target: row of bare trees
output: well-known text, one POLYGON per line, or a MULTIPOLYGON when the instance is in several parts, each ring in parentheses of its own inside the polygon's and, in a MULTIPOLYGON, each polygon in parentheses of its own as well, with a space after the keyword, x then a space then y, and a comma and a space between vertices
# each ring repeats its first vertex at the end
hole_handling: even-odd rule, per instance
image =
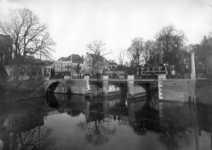
MULTIPOLYGON (((202 38, 202 40, 199 44, 195 44, 187 45, 186 42, 187 40, 183 31, 177 30, 175 26, 170 25, 161 29, 156 35, 154 40, 150 40, 144 41, 143 38, 134 38, 130 47, 126 51, 127 55, 131 62, 131 66, 138 66, 142 63, 153 65, 164 63, 175 66, 176 71, 179 73, 183 72, 184 73, 190 73, 190 53, 191 51, 195 53, 196 73, 200 74, 204 74, 208 76, 208 77, 212 76, 212 66, 211 68, 212 60, 212 32, 202 38), (141 61, 144 60, 144 62, 141 61)), ((124 50, 121 50, 119 58, 119 62, 123 62, 123 58, 122 55, 124 50)))
POLYGON ((188 50, 185 44, 186 39, 184 33, 181 31, 176 29, 173 25, 170 25, 163 28, 156 34, 155 39, 156 40, 150 40, 144 41, 143 38, 138 37, 133 39, 132 42, 131 46, 127 49, 127 54, 132 66, 138 66, 141 64, 150 64, 154 65, 157 64, 166 63, 170 65, 175 65, 179 71, 183 66, 184 57, 188 56, 183 54, 188 53, 188 50))
MULTIPOLYGON (((38 16, 28 9, 24 8, 25 9, 12 10, 5 16, 0 16, 0 33, 5 35, 11 37, 12 40, 8 40, 2 44, 1 44, 1 51, 4 51, 4 54, 13 55, 13 57, 8 57, 9 61, 6 62, 11 65, 16 66, 14 70, 17 76, 20 74, 21 68, 29 72, 30 68, 28 64, 36 66, 39 63, 35 63, 32 58, 36 56, 42 59, 50 59, 52 54, 55 43, 49 34, 47 25, 41 22, 38 16), (2 45, 6 45, 10 44, 10 41, 12 45, 10 49, 3 47, 2 45)), ((139 37, 134 38, 130 47, 125 50, 120 50, 118 57, 119 64, 123 65, 126 60, 130 60, 131 66, 139 66, 141 63, 152 64, 166 63, 170 65, 175 65, 177 70, 181 71, 186 69, 186 64, 188 64, 189 58, 189 48, 187 47, 192 47, 192 49, 203 49, 204 45, 202 47, 197 45, 189 46, 185 44, 186 39, 184 32, 176 29, 172 24, 161 29, 156 35, 154 40, 149 40, 145 41, 143 38, 139 37)), ((95 41, 92 43, 87 45, 87 50, 93 54, 94 54, 92 59, 85 59, 84 71, 86 69, 90 72, 98 72, 98 70, 103 69, 106 64, 100 59, 104 59, 104 55, 111 54, 111 50, 109 53, 105 48, 105 44, 101 41, 95 41)), ((201 58, 197 59, 201 61, 201 58)), ((38 66, 33 68, 39 68, 38 66)), ((210 38, 207 40, 210 41, 210 38)))
MULTIPOLYGON (((129 48, 120 50, 119 51, 117 58, 120 65, 123 66, 126 60, 130 60, 131 66, 136 67, 142 64, 149 64, 154 65, 164 63, 171 65, 175 65, 176 66, 176 70, 180 71, 184 71, 186 68, 186 64, 188 64, 190 55, 189 54, 189 50, 188 45, 184 44, 186 40, 184 32, 176 29, 174 25, 170 25, 163 28, 156 34, 155 39, 156 40, 149 40, 145 41, 143 38, 139 37, 133 38, 132 43, 129 48)), ((93 60, 88 60, 87 64, 90 64, 90 69, 94 69, 99 67, 96 67, 100 65, 101 64, 97 64, 99 56, 104 56, 111 53, 112 52, 106 53, 105 52, 105 45, 106 44, 101 41, 96 41, 87 46, 87 50, 92 53, 95 54, 93 60)))

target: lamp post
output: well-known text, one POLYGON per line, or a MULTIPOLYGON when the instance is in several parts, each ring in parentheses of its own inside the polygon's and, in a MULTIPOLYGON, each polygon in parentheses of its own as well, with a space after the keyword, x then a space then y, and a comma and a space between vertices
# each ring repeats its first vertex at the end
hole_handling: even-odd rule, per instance
POLYGON ((164 55, 163 46, 164 48, 163 43, 162 41, 161 43, 161 47, 159 57, 159 64, 163 64, 163 59, 164 55))
POLYGON ((205 46, 205 61, 206 71, 206 75, 208 75, 208 59, 207 54, 208 56, 207 51, 207 41, 206 36, 204 36, 205 46))
POLYGON ((41 48, 40 50, 40 76, 42 76, 42 72, 41 63, 41 48))

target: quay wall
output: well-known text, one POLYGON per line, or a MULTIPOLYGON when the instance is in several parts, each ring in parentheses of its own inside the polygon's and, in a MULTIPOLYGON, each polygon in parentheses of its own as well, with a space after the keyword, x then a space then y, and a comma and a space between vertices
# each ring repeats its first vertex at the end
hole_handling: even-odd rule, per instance
POLYGON ((85 94, 86 92, 86 80, 82 79, 76 79, 72 80, 73 79, 65 81, 66 88, 65 93, 70 94, 85 94))
POLYGON ((201 80, 197 80, 197 84, 196 87, 197 87, 196 91, 196 95, 197 103, 205 104, 206 105, 210 105, 211 107, 212 103, 212 80, 204 79, 199 79, 201 80))
POLYGON ((164 80, 158 81, 158 88, 159 98, 160 100, 171 101, 178 101, 185 102, 194 101, 195 97, 196 87, 196 82, 195 80, 185 79, 171 79, 173 80, 166 79, 168 80, 164 80))

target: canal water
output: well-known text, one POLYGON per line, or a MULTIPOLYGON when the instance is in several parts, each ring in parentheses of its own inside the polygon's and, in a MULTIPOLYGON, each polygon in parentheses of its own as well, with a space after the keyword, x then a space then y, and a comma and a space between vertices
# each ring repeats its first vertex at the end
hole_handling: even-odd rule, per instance
POLYGON ((84 96, 76 95, 52 94, 45 97, 27 100, 19 102, 9 103, 1 103, 0 108, 0 145, 4 145, 4 150, 75 150, 146 150, 211 150, 212 146, 212 140, 211 136, 212 130, 212 108, 210 105, 176 102, 170 102, 158 100, 158 96, 157 91, 152 91, 150 96, 146 97, 128 98, 125 96, 119 96, 104 98, 104 97, 87 99, 84 96))

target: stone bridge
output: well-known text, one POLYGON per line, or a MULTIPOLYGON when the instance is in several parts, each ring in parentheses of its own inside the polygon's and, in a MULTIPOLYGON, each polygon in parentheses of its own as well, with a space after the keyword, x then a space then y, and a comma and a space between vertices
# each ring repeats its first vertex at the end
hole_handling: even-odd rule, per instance
POLYGON ((149 85, 154 84, 157 88, 158 86, 158 93, 159 99, 164 100, 169 100, 174 101, 172 100, 181 101, 187 101, 191 98, 193 102, 194 101, 196 81, 193 79, 166 79, 165 75, 160 75, 159 74, 158 79, 134 79, 134 75, 128 75, 127 79, 109 79, 107 75, 106 75, 99 79, 89 79, 89 76, 85 76, 85 78, 83 79, 73 79, 66 77, 63 79, 53 79, 49 80, 47 85, 46 86, 46 91, 49 92, 67 93, 78 94, 85 94, 89 91, 88 86, 91 84, 98 84, 102 89, 103 96, 108 96, 109 94, 109 85, 112 84, 116 85, 119 84, 125 85, 126 86, 128 95, 133 97, 136 93, 136 86, 142 86, 143 88, 144 89, 140 92, 146 92, 146 95, 148 95, 148 92, 151 86, 149 85), (61 86, 60 90, 55 91, 59 85, 61 86))
POLYGON ((103 75, 101 79, 89 79, 89 76, 85 76, 85 78, 83 79, 72 79, 68 77, 64 77, 64 79, 50 79, 48 82, 48 83, 45 88, 47 92, 51 92, 51 93, 55 92, 60 93, 65 93, 82 94, 86 94, 90 89, 90 85, 93 84, 98 85, 101 89, 102 87, 102 92, 104 96, 108 96, 109 88, 109 86, 110 84, 115 85, 121 87, 121 88, 126 87, 128 95, 133 95, 136 93, 140 92, 144 92, 148 89, 150 84, 156 84, 158 83, 158 79, 134 79, 134 76, 129 74, 127 79, 109 79, 107 75, 103 75), (141 86, 143 87, 143 91, 141 88, 140 91, 136 91, 136 86, 141 86), (59 85, 60 87, 58 91, 58 89, 59 85))
POLYGON ((82 79, 73 79, 66 77, 63 78, 65 79, 52 79, 48 80, 46 86, 45 85, 45 90, 48 94, 48 92, 55 93, 53 92, 61 93, 72 94, 70 93, 77 94, 85 94, 86 90, 86 80, 82 79), (58 87, 60 86, 60 88, 56 88, 58 87))

